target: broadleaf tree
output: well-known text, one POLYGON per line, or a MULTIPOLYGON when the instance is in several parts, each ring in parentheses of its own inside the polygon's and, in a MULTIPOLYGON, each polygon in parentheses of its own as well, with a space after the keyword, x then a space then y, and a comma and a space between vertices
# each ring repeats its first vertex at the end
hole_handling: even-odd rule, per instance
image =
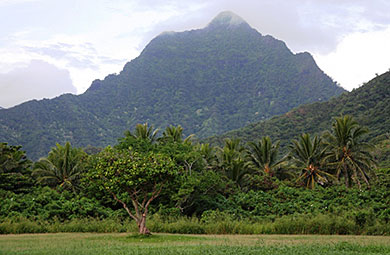
POLYGON ((120 150, 108 147, 104 151, 99 154, 94 167, 89 170, 87 175, 88 179, 98 185, 100 189, 105 191, 112 195, 115 200, 122 205, 130 217, 134 219, 138 227, 140 234, 151 234, 146 225, 146 221, 150 206, 153 200, 157 198, 165 187, 178 176, 181 171, 181 167, 176 164, 170 157, 162 153, 150 151, 141 153, 128 150, 120 150))

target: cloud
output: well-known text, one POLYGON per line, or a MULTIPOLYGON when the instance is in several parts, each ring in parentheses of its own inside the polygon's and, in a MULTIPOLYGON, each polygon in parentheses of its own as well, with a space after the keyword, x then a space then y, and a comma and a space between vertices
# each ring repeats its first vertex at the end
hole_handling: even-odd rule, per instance
POLYGON ((31 2, 36 2, 40 0, 0 0, 0 6, 4 6, 11 5, 21 4, 31 2))
MULTIPOLYGON (((114 3, 111 10, 130 17, 137 16, 139 23, 144 22, 148 23, 147 29, 139 24, 134 25, 142 30, 142 38, 137 48, 139 51, 154 37, 164 31, 180 31, 203 27, 221 11, 229 10, 234 12, 243 18, 253 27, 263 34, 269 34, 286 42, 289 47, 295 52, 308 51, 315 53, 327 54, 336 49, 339 42, 350 33, 382 30, 390 21, 389 13, 390 7, 390 1, 374 0, 370 1, 360 0, 266 0, 259 1, 247 0, 216 0, 204 1, 200 0, 180 1, 155 0, 151 1, 132 1, 131 7, 119 10, 120 4, 114 3), (134 12, 128 13, 129 8, 134 12), (151 22, 153 20, 159 22, 151 22)), ((118 37, 125 38, 128 33, 129 36, 140 33, 136 29, 131 31, 123 30, 118 37)))
POLYGON ((73 85, 68 71, 66 70, 59 69, 55 66, 40 60, 32 60, 27 67, 19 68, 4 74, 0 74, 0 105, 7 108, 32 99, 52 98, 65 93, 76 93, 76 89, 73 85))
POLYGON ((207 8, 208 12, 211 11, 218 12, 226 9, 235 12, 242 17, 252 26, 262 33, 271 35, 286 42, 294 51, 315 51, 321 53, 328 53, 336 48, 338 43, 348 34, 359 31, 378 30, 390 23, 390 15, 388 15, 390 8, 390 1, 374 0, 370 1, 360 0, 267 0, 260 1, 244 0, 239 1, 231 0, 213 0, 207 8))
POLYGON ((28 46, 22 47, 28 52, 35 53, 43 56, 47 56, 55 60, 62 60, 66 62, 68 66, 83 69, 93 69, 97 70, 98 66, 94 60, 96 57, 96 50, 88 43, 79 45, 75 45, 60 43, 50 44, 42 47, 38 46, 28 46))
MULTIPOLYGON (((112 56, 101 52, 96 49, 99 45, 94 44, 76 36, 55 36, 47 40, 38 41, 19 38, 8 43, 8 47, 0 49, 0 73, 8 72, 18 67, 25 66, 32 59, 40 60, 49 63, 58 67, 69 71, 72 82, 77 87, 78 93, 83 93, 90 85, 93 80, 98 79, 103 79, 107 74, 119 72, 130 58, 125 58, 119 54, 112 56)), ((113 52, 120 52, 124 48, 118 47, 113 47, 113 52)))
MULTIPOLYGON (((295 52, 308 51, 317 56, 325 56, 335 51, 340 43, 351 34, 375 32, 385 29, 390 22, 390 1, 380 0, 268 0, 255 1, 251 0, 190 0, 186 1, 172 0, 119 0, 113 1, 101 0, 66 1, 56 0, 0 0, 0 17, 7 21, 0 24, 0 72, 7 72, 22 63, 27 63, 32 59, 39 59, 69 71, 71 78, 79 93, 84 92, 95 78, 101 79, 110 73, 118 72, 122 69, 125 62, 137 57, 150 40, 165 31, 181 31, 205 27, 219 12, 227 10, 233 11, 244 19, 253 27, 263 34, 269 34, 285 42, 290 49, 295 52)), ((344 71, 345 66, 341 66, 336 63, 334 67, 344 71)), ((328 73, 328 66, 322 65, 323 70, 328 73)), ((335 75, 336 80, 341 79, 335 75)))
POLYGON ((388 28, 380 31, 372 32, 358 32, 348 35, 342 40, 335 51, 329 54, 316 56, 317 61, 320 67, 327 67, 328 74, 336 79, 342 86, 348 90, 355 88, 372 79, 376 74, 380 74, 386 71, 390 70, 390 64, 388 60, 390 59, 390 49, 388 46, 390 42, 390 24, 388 28), (340 68, 341 66, 345 68, 340 68))

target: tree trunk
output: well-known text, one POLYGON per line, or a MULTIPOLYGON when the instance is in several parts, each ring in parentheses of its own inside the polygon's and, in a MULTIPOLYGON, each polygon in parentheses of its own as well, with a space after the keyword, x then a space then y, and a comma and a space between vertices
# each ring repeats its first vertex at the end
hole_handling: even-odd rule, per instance
POLYGON ((151 233, 147 227, 146 226, 146 215, 144 214, 137 225, 138 225, 139 229, 139 234, 146 235, 150 235, 151 233))
POLYGON ((344 175, 346 188, 350 188, 349 176, 347 170, 347 168, 344 162, 344 175))

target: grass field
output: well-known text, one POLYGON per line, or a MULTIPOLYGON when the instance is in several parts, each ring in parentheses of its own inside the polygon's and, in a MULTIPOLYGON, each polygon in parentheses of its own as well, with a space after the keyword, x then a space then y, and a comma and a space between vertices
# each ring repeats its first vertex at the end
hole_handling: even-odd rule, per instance
POLYGON ((47 254, 64 255, 71 255, 75 254, 84 255, 98 255, 103 254, 107 255, 128 254, 184 254, 188 255, 197 254, 205 255, 211 254, 303 254, 390 254, 390 237, 376 236, 342 236, 286 235, 186 235, 156 234, 145 238, 137 235, 125 234, 63 233, 56 234, 33 234, 11 235, 0 235, 0 254, 9 255, 43 255, 47 254))

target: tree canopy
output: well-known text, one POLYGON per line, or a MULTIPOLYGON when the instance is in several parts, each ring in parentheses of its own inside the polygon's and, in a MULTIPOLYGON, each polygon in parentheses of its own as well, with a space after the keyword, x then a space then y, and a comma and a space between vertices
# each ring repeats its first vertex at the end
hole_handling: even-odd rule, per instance
POLYGON ((108 147, 104 151, 99 154, 97 158, 96 164, 88 173, 88 178, 105 191, 112 195, 115 200, 120 203, 127 212, 131 218, 135 220, 141 234, 149 234, 150 232, 146 226, 146 220, 151 202, 159 196, 164 187, 180 173, 181 169, 170 157, 160 153, 156 153, 152 151, 148 152, 140 153, 129 150, 120 150, 108 147), (130 200, 133 208, 131 209, 129 205, 130 200))

